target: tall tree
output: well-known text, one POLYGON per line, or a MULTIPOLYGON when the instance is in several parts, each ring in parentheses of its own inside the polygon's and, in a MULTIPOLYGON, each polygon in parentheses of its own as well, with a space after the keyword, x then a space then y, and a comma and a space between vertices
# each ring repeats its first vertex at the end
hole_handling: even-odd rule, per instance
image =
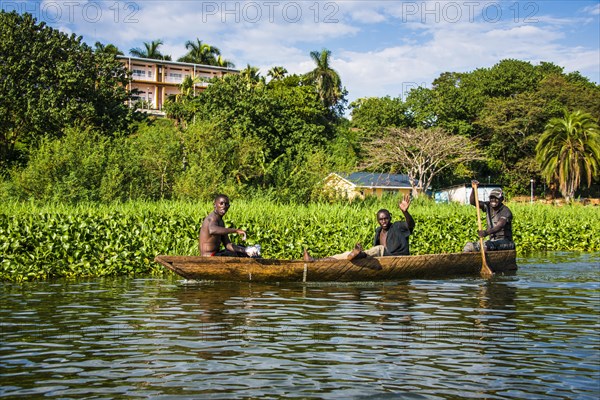
POLYGON ((260 82, 262 77, 260 76, 259 69, 258 67, 250 66, 248 63, 246 68, 240 71, 240 75, 250 83, 252 84, 256 84, 260 82))
POLYGON ((95 53, 76 35, 68 35, 36 21, 31 14, 8 13, 0 11, 0 117, 0 167, 17 158, 16 148, 25 154, 31 146, 40 143, 42 137, 60 137, 68 126, 98 127, 103 134, 111 134, 127 127, 129 111, 125 103, 129 96, 125 88, 128 82, 127 73, 123 64, 110 55, 95 53))
POLYGON ((124 53, 116 46, 112 44, 105 45, 98 41, 95 43, 94 52, 96 53, 100 53, 114 55, 124 55, 124 53))
POLYGON ((214 65, 226 68, 235 68, 235 64, 232 61, 225 59, 220 55, 218 57, 217 55, 216 64, 214 65))
POLYGON ((218 48, 202 42, 200 39, 196 39, 196 41, 186 41, 185 46, 188 51, 185 55, 179 58, 178 61, 192 63, 210 65, 218 65, 218 61, 217 57, 220 57, 221 53, 218 48))
POLYGON ((283 66, 275 66, 270 69, 267 74, 269 76, 274 80, 279 80, 283 79, 288 72, 283 66))
POLYGON ((159 51, 159 47, 163 44, 162 40, 158 39, 151 42, 144 42, 144 49, 134 48, 130 49, 130 54, 136 57, 163 60, 170 61, 172 56, 168 55, 164 55, 159 51))
POLYGON ((563 118, 554 118, 550 120, 536 147, 536 157, 541 166, 542 174, 548 183, 557 182, 561 192, 567 200, 572 199, 580 185, 582 176, 587 179, 588 188, 591 184, 592 178, 597 176, 600 169, 600 132, 598 124, 590 114, 577 111, 570 113, 565 110, 563 118))
POLYGON ((342 99, 343 95, 341 80, 339 75, 335 70, 331 68, 330 63, 331 51, 324 49, 321 51, 311 51, 310 53, 311 59, 316 63, 316 68, 305 75, 312 84, 314 84, 318 93, 319 97, 326 108, 332 108, 342 99))
POLYGON ((411 119, 407 114, 407 107, 400 98, 392 98, 388 96, 381 98, 372 97, 368 98, 361 98, 356 100, 349 105, 352 110, 352 125, 368 133, 374 133, 378 134, 381 130, 387 127, 407 127, 411 125, 411 119))
POLYGON ((392 128, 379 137, 375 137, 364 145, 364 151, 367 156, 363 167, 369 169, 388 169, 392 172, 403 172, 407 174, 412 187, 413 195, 417 195, 423 192, 432 185, 434 177, 448 169, 473 161, 482 159, 476 150, 474 142, 462 136, 451 134, 440 128, 423 129, 419 128, 392 128))

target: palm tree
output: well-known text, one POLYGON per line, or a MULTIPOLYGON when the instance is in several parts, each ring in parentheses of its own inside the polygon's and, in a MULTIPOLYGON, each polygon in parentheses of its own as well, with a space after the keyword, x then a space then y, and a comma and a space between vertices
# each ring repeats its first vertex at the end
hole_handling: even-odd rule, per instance
POLYGON ((112 44, 105 45, 98 41, 95 44, 94 52, 96 53, 116 55, 123 55, 125 54, 114 45, 112 44))
POLYGON ((182 57, 179 58, 178 61, 185 62, 200 64, 211 65, 218 65, 217 61, 217 57, 220 57, 220 50, 216 47, 204 43, 200 40, 196 38, 196 42, 190 41, 186 42, 185 46, 188 51, 188 53, 182 57))
POLYGON ((202 77, 198 76, 193 77, 187 74, 183 79, 181 84, 179 85, 180 93, 176 95, 175 100, 176 102, 180 102, 194 95, 195 95, 195 85, 202 82, 202 77))
POLYGON ((171 55, 164 55, 157 49, 163 44, 162 40, 158 39, 153 41, 149 43, 148 42, 144 42, 145 49, 143 50, 139 48, 134 48, 130 49, 130 54, 137 57, 153 59, 164 60, 171 61, 171 55))
POLYGON ((548 123, 536 147, 536 159, 540 163, 542 175, 549 184, 558 181, 560 191, 567 200, 572 199, 580 185, 582 175, 585 174, 589 188, 593 177, 597 176, 600 169, 600 132, 598 124, 590 114, 579 111, 571 113, 565 110, 563 118, 552 118, 548 123))
POLYGON ((221 67, 230 68, 234 68, 235 66, 236 65, 232 62, 228 60, 222 58, 220 54, 217 58, 217 62, 216 65, 221 67))
POLYGON ((330 61, 331 51, 324 49, 321 52, 317 51, 311 51, 310 56, 316 64, 316 68, 305 75, 310 82, 315 85, 320 98, 324 105, 329 108, 334 107, 342 97, 342 91, 341 80, 338 73, 334 69, 330 68, 330 61))
POLYGON ((259 69, 258 67, 254 67, 247 64, 246 68, 240 71, 240 75, 242 76, 251 83, 257 83, 259 82, 261 77, 260 76, 259 69))
POLYGON ((268 71, 267 75, 271 77, 273 81, 274 80, 279 80, 283 79, 288 72, 284 67, 280 66, 275 66, 268 71))

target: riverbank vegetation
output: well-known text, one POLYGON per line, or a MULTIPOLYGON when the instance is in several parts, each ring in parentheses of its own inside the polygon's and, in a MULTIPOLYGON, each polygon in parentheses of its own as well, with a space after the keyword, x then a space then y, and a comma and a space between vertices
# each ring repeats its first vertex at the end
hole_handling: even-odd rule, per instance
MULTIPOLYGON (((127 106, 134 93, 127 93, 128 71, 114 56, 122 52, 113 45, 97 43, 94 49, 74 34, 69 36, 34 20, 31 15, 0 11, 0 53, 4 55, 0 72, 0 200, 77 202, 148 201, 171 199, 193 201, 207 201, 217 192, 227 192, 233 199, 266 196, 293 204, 323 199, 322 180, 328 173, 360 171, 401 173, 409 175, 416 194, 429 186, 433 190, 468 182, 473 178, 502 185, 508 195, 526 195, 532 187, 538 196, 563 194, 566 198, 599 197, 598 177, 600 169, 600 85, 550 62, 533 63, 511 59, 467 72, 444 72, 427 87, 414 87, 403 97, 361 98, 348 105, 343 79, 332 67, 333 55, 326 49, 309 53, 315 67, 303 74, 289 74, 283 65, 264 72, 252 66, 202 84, 188 76, 180 85, 181 93, 168 99, 164 106, 167 118, 148 117, 127 106), (405 152, 381 153, 382 148, 398 148, 405 152), (458 143, 451 149, 427 144, 458 143)), ((198 39, 186 42, 186 60, 222 66, 219 49, 198 39)), ((159 51, 160 39, 130 50, 130 54, 170 61, 171 57, 159 51)))
MULTIPOLYGON (((309 53, 315 68, 303 74, 288 74, 284 66, 274 67, 265 74, 252 66, 199 85, 191 76, 182 80, 179 93, 164 103, 165 118, 150 117, 129 106, 135 94, 127 91, 130 74, 116 56, 121 51, 111 44, 96 43, 95 50, 74 34, 68 35, 36 21, 31 15, 0 10, 0 200, 0 278, 16 280, 69 276, 145 273, 154 270, 153 258, 158 253, 195 254, 200 221, 211 209, 210 201, 216 193, 227 193, 236 205, 228 215, 230 224, 250 230, 250 240, 262 244, 265 257, 298 258, 306 245, 316 257, 347 250, 358 240, 368 244, 374 225, 373 214, 383 204, 395 211, 394 201, 369 199, 349 204, 323 191, 322 182, 329 173, 361 171, 407 173, 416 194, 476 179, 502 185, 508 198, 535 190, 537 196, 599 197, 600 143, 600 85, 550 62, 533 63, 510 59, 468 72, 444 72, 427 87, 415 87, 404 97, 363 98, 348 104, 344 81, 332 67, 332 54, 326 49, 309 53), (391 154, 381 150, 397 147, 391 154)), ((598 250, 598 209, 570 205, 561 208, 515 204, 515 238, 521 253, 536 250, 598 250)), ((473 209, 456 205, 435 205, 416 195, 413 211, 418 222, 412 248, 414 254, 460 251, 464 242, 474 238, 473 209)), ((190 61, 230 67, 218 49, 197 39, 186 44, 190 61)), ((167 60, 171 57, 158 51, 160 39, 129 51, 145 57, 167 60)))
MULTIPOLYGON (((33 204, 18 203, 4 204, 0 209, 0 280, 17 281, 48 278, 165 273, 164 269, 153 262, 155 255, 162 254, 197 255, 197 239, 202 219, 213 209, 210 202, 166 202, 135 202, 111 205, 81 204, 74 206, 62 204, 40 206, 33 204)), ((392 196, 351 203, 288 205, 276 204, 267 199, 235 200, 225 218, 226 224, 248 230, 247 244, 261 244, 264 258, 300 259, 305 246, 314 255, 319 257, 350 250, 358 240, 368 246, 376 226, 375 215, 379 208, 387 207, 398 217, 397 199, 392 196)), ((515 216, 513 228, 518 251, 521 256, 533 251, 600 251, 600 221, 597 207, 574 205, 559 207, 549 205, 508 203, 515 216)), ((417 223, 411 242, 411 254, 459 252, 467 241, 476 240, 476 214, 473 206, 454 204, 436 204, 430 201, 415 200, 411 206, 411 212, 417 223)), ((239 237, 232 235, 232 240, 239 241, 239 237)))

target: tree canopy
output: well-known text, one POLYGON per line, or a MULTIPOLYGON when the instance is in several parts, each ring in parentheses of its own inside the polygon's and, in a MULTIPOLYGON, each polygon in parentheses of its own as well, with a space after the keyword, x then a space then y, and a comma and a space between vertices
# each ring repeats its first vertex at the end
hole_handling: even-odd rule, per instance
POLYGON ((235 66, 232 62, 226 60, 221 57, 221 51, 217 47, 204 43, 200 39, 196 39, 196 41, 188 41, 185 43, 185 47, 188 51, 185 55, 179 58, 178 61, 192 63, 220 66, 231 68, 235 66))
POLYGON ((380 98, 374 97, 358 99, 350 104, 352 111, 351 115, 354 126, 365 131, 368 134, 381 131, 381 129, 391 127, 406 127, 412 125, 412 119, 407 110, 408 106, 399 98, 392 98, 387 96, 380 98))
POLYGON ((453 135, 440 128, 390 128, 381 136, 373 138, 363 146, 366 156, 363 166, 366 168, 379 170, 383 168, 395 172, 403 172, 408 175, 414 196, 425 192, 432 184, 434 178, 446 169, 451 168, 481 159, 475 147, 475 143, 460 135, 453 135))
POLYGON ((162 60, 171 61, 171 55, 165 55, 160 52, 159 48, 164 42, 160 39, 149 42, 144 42, 144 48, 142 49, 138 47, 130 49, 130 54, 136 57, 162 60))
POLYGON ((60 137, 65 128, 78 125, 98 128, 107 135, 127 128, 129 110, 126 105, 128 94, 126 90, 127 73, 123 65, 111 54, 99 52, 95 53, 76 34, 68 35, 36 21, 30 14, 7 13, 0 10, 0 53, 2 57, 0 64, 0 169, 23 156, 44 137, 60 137))
POLYGON ((314 85, 324 106, 328 108, 334 108, 344 97, 341 80, 339 74, 330 65, 331 51, 324 49, 320 51, 311 51, 310 56, 316 65, 315 69, 307 73, 306 77, 310 83, 314 85))
POLYGON ((552 118, 548 123, 536 147, 537 159, 541 166, 542 175, 548 183, 558 182, 559 187, 565 198, 572 199, 583 178, 587 179, 588 187, 592 181, 592 177, 597 176, 600 169, 600 130, 598 124, 590 114, 578 111, 571 113, 565 111, 563 118, 552 118))
MULTIPOLYGON (((502 183, 510 192, 521 193, 528 188, 530 179, 541 179, 540 165, 536 158, 536 147, 548 121, 553 118, 562 116, 564 109, 586 112, 597 122, 600 118, 600 86, 590 81, 576 72, 565 74, 562 67, 546 61, 536 65, 525 61, 509 59, 501 61, 489 68, 480 68, 470 72, 445 72, 433 81, 431 88, 421 87, 412 89, 404 101, 399 98, 360 99, 352 103, 352 124, 366 135, 380 132, 387 127, 440 127, 455 135, 460 135, 477 141, 480 152, 486 159, 472 165, 474 176, 492 176, 497 183, 502 183)), ((464 181, 461 171, 450 169, 442 174, 442 184, 448 185, 464 181)))

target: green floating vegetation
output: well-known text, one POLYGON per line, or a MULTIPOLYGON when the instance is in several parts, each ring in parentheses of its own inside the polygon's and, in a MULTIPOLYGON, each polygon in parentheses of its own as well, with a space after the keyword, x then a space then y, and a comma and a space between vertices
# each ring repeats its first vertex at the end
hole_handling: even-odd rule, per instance
MULTIPOLYGON (((152 261, 157 254, 198 255, 197 240, 202 220, 213 209, 210 202, 169 202, 136 202, 112 205, 37 205, 26 203, 3 204, 0 210, 0 280, 18 281, 66 277, 148 274, 160 274, 165 270, 152 261)), ((226 225, 247 230, 249 244, 261 244, 264 258, 300 259, 305 246, 315 256, 319 257, 350 250, 357 241, 370 246, 376 225, 375 214, 381 208, 389 208, 394 221, 403 218, 395 198, 387 197, 379 201, 327 204, 285 205, 274 204, 263 199, 235 200, 225 219, 226 225)), ((571 205, 560 207, 538 204, 509 204, 514 215, 513 230, 518 252, 522 255, 534 251, 600 251, 600 209, 591 206, 571 205)), ((411 254, 425 254, 459 252, 467 241, 477 240, 475 207, 456 204, 437 204, 427 201, 414 201, 409 209, 417 224, 411 239, 411 254)), ((240 238, 232 234, 231 239, 238 243, 240 238)))

